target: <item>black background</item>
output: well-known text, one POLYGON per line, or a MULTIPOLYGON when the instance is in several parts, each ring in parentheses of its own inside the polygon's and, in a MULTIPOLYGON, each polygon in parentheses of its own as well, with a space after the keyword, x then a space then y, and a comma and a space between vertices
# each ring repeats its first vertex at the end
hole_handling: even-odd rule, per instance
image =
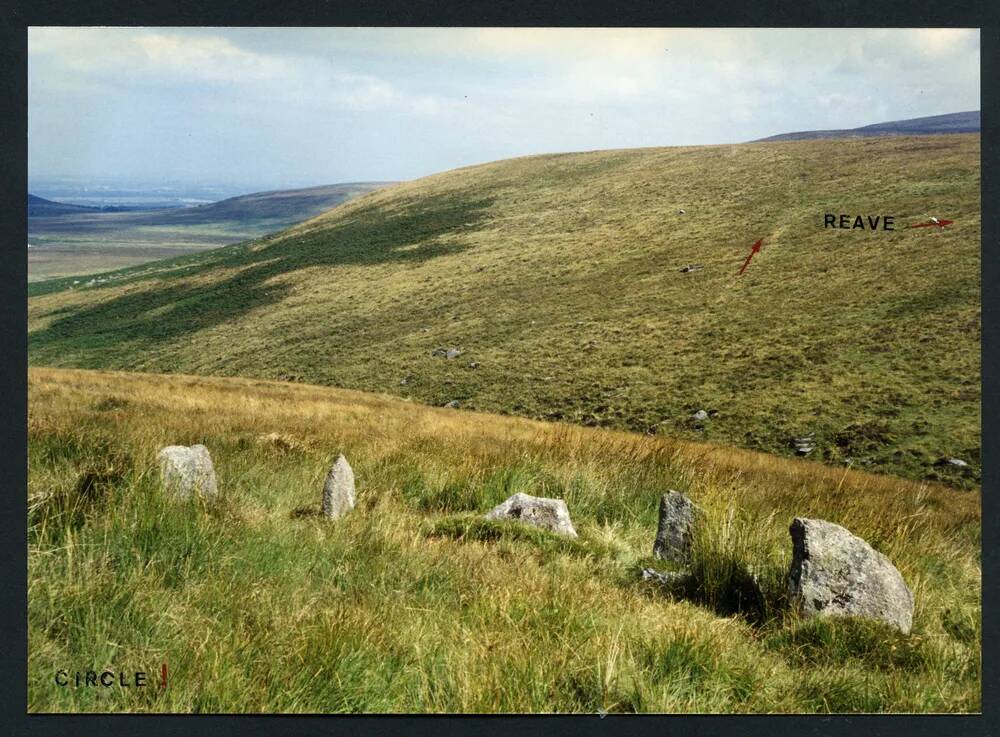
POLYGON ((5 735, 174 735, 317 734, 424 735, 474 733, 479 737, 537 733, 561 735, 635 734, 846 735, 988 735, 997 733, 997 580, 998 464, 993 462, 1000 438, 1000 399, 995 368, 999 363, 997 320, 1000 309, 1000 262, 997 239, 1000 180, 997 158, 1000 21, 996 2, 834 0, 786 3, 775 0, 737 5, 728 0, 599 2, 584 0, 547 2, 480 0, 459 2, 396 0, 342 2, 290 0, 279 3, 226 0, 203 2, 156 0, 101 2, 76 0, 0 2, 0 257, 3 279, 0 294, 0 514, 0 565, 4 581, 0 627, 0 728, 5 735), (530 716, 457 716, 29 715, 27 711, 26 487, 27 281, 26 218, 27 172, 27 27, 31 25, 192 26, 432 26, 905 27, 977 27, 981 29, 982 138, 983 478, 983 715, 841 716, 530 716))

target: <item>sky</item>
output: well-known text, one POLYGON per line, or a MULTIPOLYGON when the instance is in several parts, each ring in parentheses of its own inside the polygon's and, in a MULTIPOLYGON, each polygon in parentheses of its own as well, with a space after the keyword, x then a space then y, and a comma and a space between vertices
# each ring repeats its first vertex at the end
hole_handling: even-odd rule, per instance
POLYGON ((29 180, 63 177, 84 180, 223 183, 251 190, 348 182, 410 179, 465 165, 530 154, 615 148, 734 143, 789 131, 854 127, 883 121, 980 109, 979 31, 975 29, 385 29, 325 28, 33 28, 29 29, 29 180))

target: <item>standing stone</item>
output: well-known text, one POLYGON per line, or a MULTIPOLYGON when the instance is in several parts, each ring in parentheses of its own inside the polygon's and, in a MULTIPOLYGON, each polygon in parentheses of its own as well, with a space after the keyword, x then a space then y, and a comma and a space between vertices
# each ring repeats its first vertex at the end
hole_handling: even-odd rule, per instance
POLYGON ((192 446, 168 446, 159 451, 158 456, 162 486, 178 500, 186 500, 198 494, 207 500, 215 498, 217 494, 217 483, 210 454, 204 445, 197 444, 192 446))
POLYGON ((323 492, 322 510, 325 517, 332 519, 338 519, 354 508, 355 502, 355 481, 352 469, 343 455, 339 455, 326 477, 323 492))
POLYGON ((849 616, 881 620, 908 634, 911 628, 914 603, 912 594, 899 572, 885 556, 872 548, 868 543, 840 526, 823 520, 795 518, 790 528, 793 545, 793 558, 789 576, 789 593, 791 602, 800 609, 804 616, 849 616))
POLYGON ((690 554, 692 528, 699 509, 690 499, 678 492, 671 490, 662 496, 660 501, 658 529, 653 551, 654 556, 664 560, 682 564, 689 562, 690 554))
POLYGON ((490 520, 505 519, 513 519, 575 538, 577 534, 571 521, 566 503, 561 499, 543 498, 531 496, 523 493, 516 493, 486 514, 485 518, 490 520))

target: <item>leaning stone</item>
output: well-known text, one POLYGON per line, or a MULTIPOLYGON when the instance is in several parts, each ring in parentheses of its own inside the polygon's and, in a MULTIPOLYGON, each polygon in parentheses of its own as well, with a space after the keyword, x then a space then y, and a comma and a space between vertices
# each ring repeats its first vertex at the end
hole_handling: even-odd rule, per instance
POLYGON ((795 518, 790 528, 793 545, 793 558, 789 576, 789 600, 806 616, 850 616, 884 621, 908 635, 911 628, 914 603, 912 594, 899 572, 887 558, 864 541, 839 525, 818 519, 795 518))
POLYGON ((352 469, 343 455, 339 455, 326 477, 323 492, 322 510, 325 517, 329 519, 338 519, 352 510, 355 504, 355 481, 352 469))
POLYGON ((516 493, 486 514, 485 518, 490 520, 507 519, 517 520, 534 526, 546 529, 575 538, 577 534, 571 521, 566 503, 561 499, 543 498, 531 496, 523 493, 516 493))
POLYGON ((207 500, 213 499, 217 494, 217 483, 210 454, 204 445, 197 444, 189 447, 183 446, 168 446, 159 451, 158 456, 162 486, 178 500, 186 500, 197 494, 207 500))
POLYGON ((692 501, 679 492, 671 490, 662 496, 660 501, 658 529, 653 551, 655 557, 677 563, 687 563, 690 557, 691 537, 694 520, 700 510, 692 501))

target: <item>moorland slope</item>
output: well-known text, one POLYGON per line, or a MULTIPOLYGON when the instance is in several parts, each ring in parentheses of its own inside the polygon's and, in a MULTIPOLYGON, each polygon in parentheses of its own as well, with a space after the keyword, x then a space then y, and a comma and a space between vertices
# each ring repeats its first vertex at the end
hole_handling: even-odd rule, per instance
POLYGON ((60 279, 35 286, 29 303, 30 363, 37 365, 262 377, 384 392, 434 405, 457 401, 462 408, 685 437, 791 455, 791 438, 811 434, 817 446, 810 458, 974 487, 980 474, 980 261, 979 136, 972 134, 603 151, 527 157, 454 170, 368 194, 281 233, 191 256, 110 274, 93 286, 60 279), (894 217, 893 231, 823 227, 828 213, 894 217), (955 221, 947 228, 908 228, 932 215, 955 221), (757 238, 764 244, 742 276, 736 274, 757 238), (700 409, 711 415, 702 422, 691 418, 700 409))

